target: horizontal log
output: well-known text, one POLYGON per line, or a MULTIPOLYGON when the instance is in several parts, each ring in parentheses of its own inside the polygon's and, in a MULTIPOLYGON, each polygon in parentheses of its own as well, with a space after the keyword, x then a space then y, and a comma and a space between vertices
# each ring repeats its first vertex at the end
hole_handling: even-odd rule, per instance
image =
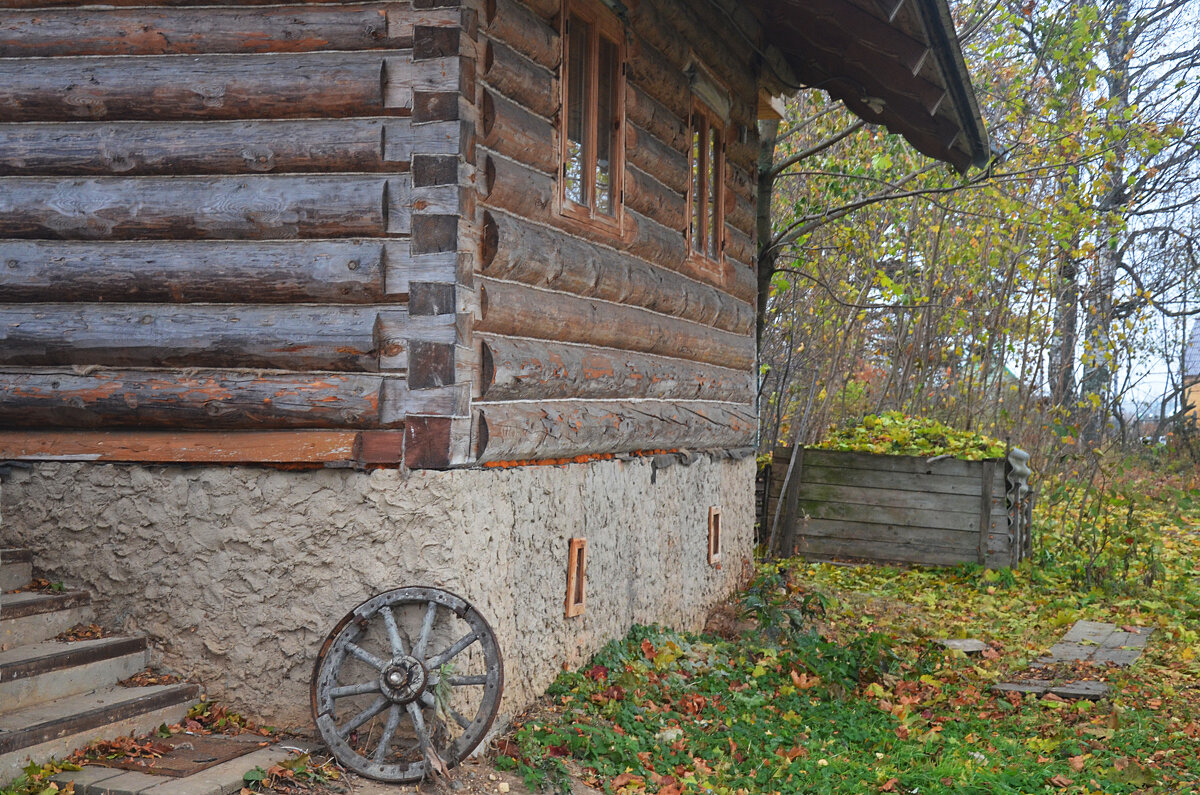
POLYGON ((685 155, 690 151, 691 141, 691 132, 689 127, 690 107, 685 115, 679 115, 641 89, 635 86, 627 86, 626 95, 626 116, 629 123, 649 133, 660 140, 669 148, 685 155))
POLYGON ((160 371, 114 370, 102 369, 83 374, 70 371, 0 369, 0 428, 179 428, 212 429, 251 428, 363 428, 380 426, 380 393, 385 376, 352 374, 293 374, 216 370, 160 371))
POLYGON ((629 164, 636 167, 653 176, 679 194, 686 195, 691 183, 691 170, 687 155, 670 147, 656 136, 630 123, 626 128, 626 157, 629 164))
POLYGON ((529 223, 503 213, 484 212, 484 238, 480 253, 481 272, 487 276, 619 303, 633 305, 737 333, 749 333, 754 323, 754 308, 712 287, 614 250, 596 245, 547 227, 529 223))
POLYGON ((632 402, 604 401, 527 402, 483 404, 481 408, 479 462, 532 460, 574 457, 579 455, 627 452, 640 450, 685 448, 693 450, 734 448, 752 443, 757 423, 752 406, 723 403, 636 401, 632 402))
MULTIPOLYGON (((965 477, 979 483, 984 471, 984 462, 938 457, 934 461, 927 457, 888 455, 805 448, 804 465, 850 468, 889 472, 965 477)), ((776 448, 775 462, 789 460, 791 451, 787 448, 776 448)))
POLYGON ((561 60, 562 48, 558 30, 545 22, 545 17, 518 0, 485 0, 484 13, 488 36, 508 45, 542 67, 552 70, 557 69, 561 60))
POLYGON ((851 521, 869 524, 917 526, 972 532, 978 532, 980 518, 978 507, 972 512, 953 512, 933 510, 898 508, 890 509, 878 507, 868 513, 861 504, 814 501, 799 499, 798 510, 813 519, 851 521))
POLYGON ((379 176, 313 176, 263 175, 228 177, 167 177, 59 179, 35 177, 0 177, 0 236, 17 238, 72 239, 180 238, 223 239, 329 238, 409 233, 414 203, 429 212, 456 212, 458 191, 453 185, 413 190, 410 175, 402 174, 388 180, 379 176))
POLYGON ((726 163, 725 173, 726 179, 725 183, 727 188, 740 198, 752 204, 757 204, 757 179, 756 172, 752 172, 731 163, 726 163))
MULTIPOLYGON (((806 483, 852 487, 864 489, 893 489, 922 492, 929 494, 962 495, 973 497, 977 504, 983 487, 979 478, 942 475, 917 475, 904 473, 828 466, 811 463, 806 455, 801 479, 806 483)), ((1000 486, 995 493, 1004 492, 1001 476, 993 487, 1000 486)))
MULTIPOLYGON (((914 509, 968 513, 980 510, 981 498, 979 492, 973 495, 963 495, 877 487, 869 488, 856 485, 839 485, 809 482, 802 472, 803 481, 800 485, 800 499, 821 502, 847 503, 862 506, 864 517, 873 514, 876 508, 891 509, 914 509)), ((1004 494, 1000 493, 991 498, 993 511, 1004 512, 1004 494)))
POLYGON ((631 166, 626 168, 623 186, 623 196, 626 206, 669 228, 682 234, 686 226, 687 203, 684 197, 637 167, 631 166))
POLYGON ((480 291, 481 314, 475 325, 476 331, 508 336, 519 336, 636 351, 713 364, 734 369, 749 370, 754 367, 755 355, 753 336, 735 334, 633 307, 577 297, 511 283, 482 278, 476 283, 480 291))
POLYGON ((480 144, 505 156, 521 162, 547 175, 557 175, 560 163, 553 123, 486 88, 482 95, 480 115, 481 133, 480 144))
POLYGON ((239 367, 307 371, 375 371, 389 345, 378 345, 375 330, 380 311, 403 316, 403 309, 374 306, 271 306, 241 305, 33 304, 0 306, 0 364, 40 366, 89 365, 124 367, 239 367))
POLYGON ((756 208, 754 203, 749 201, 730 190, 725 190, 724 195, 724 201, 725 221, 732 227, 744 235, 752 238, 756 235, 757 227, 756 208))
POLYGON ((356 5, 246 8, 154 8, 120 9, 89 7, 68 9, 0 10, 0 57, 299 52, 326 50, 398 49, 412 47, 414 25, 446 27, 461 24, 460 9, 413 9, 409 3, 356 5))
POLYGON ((526 58, 504 44, 487 40, 485 44, 479 73, 489 85, 525 108, 543 117, 552 118, 558 113, 560 102, 557 82, 553 73, 526 58))
POLYGON ((690 118, 692 98, 691 87, 683 71, 658 49, 644 41, 640 41, 639 46, 633 47, 628 62, 628 80, 670 110, 672 114, 681 119, 690 118))
POLYGON ((757 250, 752 237, 727 224, 725 230, 724 254, 726 258, 733 261, 735 269, 752 273, 754 265, 757 261, 757 250))
POLYGON ((602 244, 616 247, 642 259, 717 288, 745 302, 756 301, 757 284, 752 270, 726 262, 716 271, 689 258, 683 232, 671 229, 628 208, 624 210, 625 234, 620 238, 589 225, 573 223, 554 210, 554 179, 506 157, 495 157, 485 153, 483 160, 483 177, 480 187, 485 204, 518 216, 549 224, 569 233, 602 244))
POLYGON ((751 373, 663 357, 586 346, 483 335, 483 373, 482 400, 494 401, 578 398, 611 400, 641 398, 718 401, 749 404, 754 400, 754 381, 751 373))
MULTIPOLYGON (((385 274, 412 267, 404 258, 406 245, 375 240, 311 241, 302 242, 192 241, 75 242, 2 240, 0 244, 0 302, 99 302, 218 303, 245 300, 248 288, 253 290, 253 300, 260 303, 382 303, 386 300, 385 274)), ((445 271, 452 277, 452 266, 445 271)))
POLYGON ((208 463, 340 464, 358 460, 362 434, 354 431, 306 430, 223 432, 117 431, 0 431, 0 460, 52 460, 121 462, 208 463))
POLYGON ((459 122, 412 123, 408 117, 321 120, 19 123, 0 124, 0 175, 100 175, 207 174, 402 171, 414 154, 458 154, 465 144, 459 122))
POLYGON ((413 62, 411 50, 241 55, 83 57, 64 59, 0 59, 0 121, 219 119, 338 117, 389 114, 406 115, 412 111, 414 91, 457 92, 460 88, 460 60, 457 56, 413 62))

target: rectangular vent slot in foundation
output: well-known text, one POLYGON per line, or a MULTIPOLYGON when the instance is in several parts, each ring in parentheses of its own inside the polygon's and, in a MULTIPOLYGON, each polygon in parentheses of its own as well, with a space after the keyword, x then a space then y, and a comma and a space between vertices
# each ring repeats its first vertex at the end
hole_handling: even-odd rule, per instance
POLYGON ((585 584, 587 553, 587 540, 583 538, 572 538, 569 542, 567 577, 567 595, 565 603, 565 614, 567 618, 577 616, 583 613, 585 608, 585 584))
POLYGON ((721 559, 721 509, 718 505, 709 508, 708 523, 708 534, 707 557, 710 566, 719 566, 721 559))

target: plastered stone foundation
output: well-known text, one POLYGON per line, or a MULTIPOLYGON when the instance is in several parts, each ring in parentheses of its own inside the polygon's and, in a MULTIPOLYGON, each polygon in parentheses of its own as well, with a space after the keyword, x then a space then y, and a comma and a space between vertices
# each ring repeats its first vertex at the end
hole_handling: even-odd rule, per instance
POLYGON ((427 471, 278 470, 254 467, 197 467, 56 463, 14 472, 2 491, 2 545, 31 547, 37 568, 93 592, 102 621, 151 636, 169 667, 202 680, 210 694, 276 726, 308 726, 310 677, 316 652, 333 623, 362 600, 402 585, 438 585, 464 596, 489 618, 506 659, 501 720, 540 695, 563 665, 578 666, 607 641, 641 622, 697 629, 709 608, 735 588, 752 551, 754 461, 701 457, 689 466, 656 467, 647 459, 497 470, 427 471), (588 538, 586 612, 577 618, 564 618, 568 540, 576 535, 588 538), (722 506, 723 568, 707 565, 707 516, 710 505, 722 506))

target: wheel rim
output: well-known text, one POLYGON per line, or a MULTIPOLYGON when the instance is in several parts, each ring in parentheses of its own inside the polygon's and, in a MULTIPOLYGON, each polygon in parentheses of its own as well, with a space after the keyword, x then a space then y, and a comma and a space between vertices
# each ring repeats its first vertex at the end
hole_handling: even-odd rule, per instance
POLYGON ((326 638, 316 662, 311 692, 314 721, 320 736, 340 763, 357 773, 380 781, 405 782, 420 780, 440 767, 452 767, 473 751, 485 737, 495 717, 504 683, 501 653, 490 625, 468 602, 452 593, 437 588, 413 587, 390 591, 368 599, 342 618, 326 638))

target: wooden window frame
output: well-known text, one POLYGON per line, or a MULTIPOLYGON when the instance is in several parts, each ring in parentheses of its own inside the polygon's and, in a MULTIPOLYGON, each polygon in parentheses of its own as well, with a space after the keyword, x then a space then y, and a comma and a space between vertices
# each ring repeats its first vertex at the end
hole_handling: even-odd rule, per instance
POLYGON ((710 506, 708 517, 707 563, 711 566, 720 568, 722 548, 721 508, 717 506, 710 506))
POLYGON ((560 38, 562 49, 560 64, 560 110, 558 123, 559 143, 559 161, 558 186, 555 194, 558 213, 584 225, 620 236, 624 226, 623 185, 625 153, 626 99, 626 69, 627 49, 624 29, 616 15, 598 0, 564 0, 560 25, 560 38), (597 211, 594 178, 596 159, 596 124, 585 125, 585 161, 584 166, 585 184, 590 193, 590 204, 580 204, 568 198, 565 174, 568 165, 569 83, 570 46, 569 25, 572 15, 580 18, 592 25, 592 35, 588 45, 591 55, 585 90, 585 108, 591 110, 593 120, 598 110, 599 69, 598 65, 599 39, 601 35, 616 43, 618 67, 616 90, 611 175, 613 214, 607 215, 597 211))
POLYGON ((580 615, 585 611, 586 603, 587 538, 570 538, 569 543, 567 569, 567 590, 564 605, 566 618, 570 618, 580 615))
POLYGON ((712 270, 719 269, 724 263, 726 239, 725 225, 726 157, 727 142, 725 121, 701 100, 694 99, 689 131, 693 142, 698 132, 703 143, 700 149, 701 162, 697 164, 695 146, 689 146, 689 174, 686 231, 688 258, 702 268, 712 270), (693 233, 693 221, 698 201, 705 205, 714 186, 715 190, 714 202, 716 226, 715 257, 708 254, 708 243, 713 221, 706 210, 699 215, 700 222, 698 231, 693 233), (719 145, 716 149, 716 164, 712 171, 715 178, 715 185, 709 185, 708 152, 708 135, 713 128, 717 130, 719 145), (699 166, 701 196, 696 196, 696 170, 699 166), (703 243, 697 249, 697 237, 703 243))

